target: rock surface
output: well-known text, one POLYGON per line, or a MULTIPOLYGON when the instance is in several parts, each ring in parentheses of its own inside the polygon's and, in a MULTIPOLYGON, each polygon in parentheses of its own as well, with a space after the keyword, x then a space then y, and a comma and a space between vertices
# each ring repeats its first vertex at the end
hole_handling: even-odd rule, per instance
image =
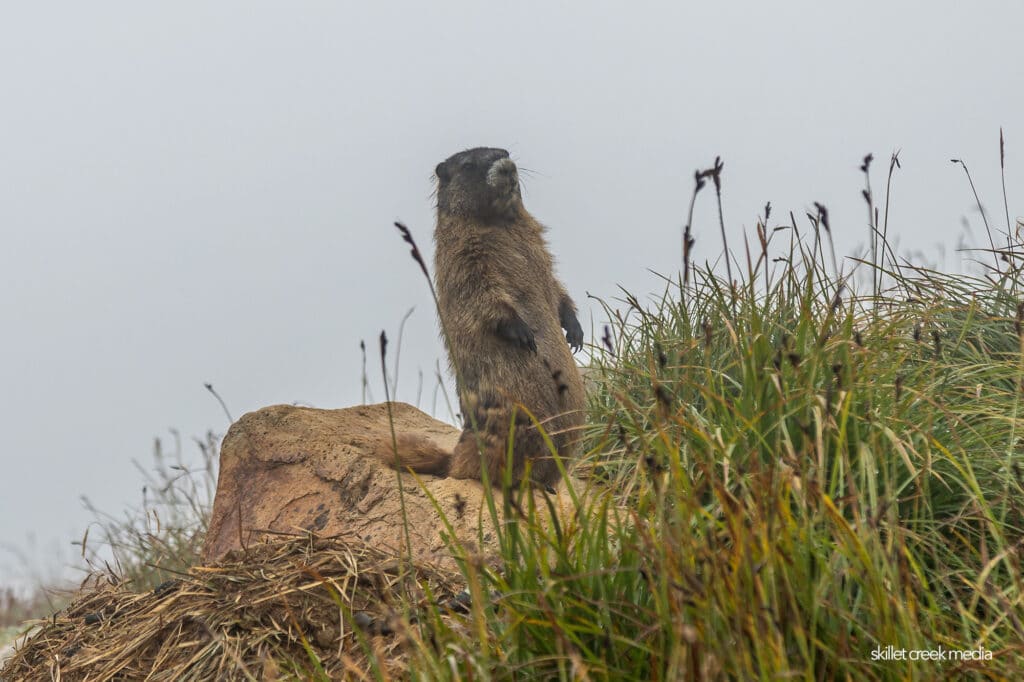
MULTIPOLYGON (((211 563, 228 552, 250 546, 271 534, 313 531, 322 536, 338 535, 404 554, 406 542, 399 486, 401 480, 413 558, 453 566, 453 561, 441 535, 448 532, 434 504, 435 500, 459 540, 472 551, 488 550, 478 544, 481 536, 486 546, 496 539, 484 497, 484 488, 479 482, 397 472, 372 454, 391 455, 391 431, 387 403, 334 410, 325 410, 283 405, 268 407, 245 415, 229 428, 221 447, 220 470, 214 506, 203 554, 203 563, 211 563)), ((404 403, 390 404, 395 433, 423 435, 445 449, 453 448, 460 431, 404 403)), ((563 481, 558 487, 556 508, 566 508, 570 505, 563 481)), ((498 511, 502 509, 500 492, 494 491, 498 511)), ((538 514, 547 507, 538 500, 538 514)))

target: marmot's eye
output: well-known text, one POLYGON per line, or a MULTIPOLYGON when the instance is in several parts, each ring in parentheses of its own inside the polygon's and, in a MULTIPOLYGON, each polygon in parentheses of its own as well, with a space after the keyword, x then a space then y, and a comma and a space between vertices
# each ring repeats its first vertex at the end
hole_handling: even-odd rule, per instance
POLYGON ((460 170, 463 172, 467 172, 471 170, 474 165, 472 161, 465 161, 460 164, 460 170))

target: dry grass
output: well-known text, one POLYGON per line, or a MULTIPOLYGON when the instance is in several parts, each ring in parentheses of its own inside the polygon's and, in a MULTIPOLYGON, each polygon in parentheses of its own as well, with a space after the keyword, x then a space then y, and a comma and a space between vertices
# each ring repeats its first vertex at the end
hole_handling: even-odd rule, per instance
POLYGON ((174 680, 325 679, 401 676, 406 664, 405 645, 417 636, 414 630, 418 610, 433 605, 457 604, 457 577, 426 566, 415 566, 403 575, 398 562, 384 552, 340 540, 308 537, 283 537, 209 567, 195 567, 177 579, 140 594, 112 576, 95 576, 67 609, 41 622, 0 672, 0 679, 174 680), (376 661, 387 660, 387 669, 375 669, 376 661))

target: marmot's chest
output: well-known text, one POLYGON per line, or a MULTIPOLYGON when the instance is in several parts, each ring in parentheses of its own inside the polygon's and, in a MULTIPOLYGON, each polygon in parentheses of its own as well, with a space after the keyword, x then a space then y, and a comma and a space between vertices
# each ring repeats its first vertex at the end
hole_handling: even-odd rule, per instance
POLYGON ((553 276, 550 264, 535 254, 512 251, 492 264, 495 279, 501 288, 509 293, 516 302, 531 310, 530 312, 544 314, 550 313, 552 308, 553 276))
POLYGON ((520 234, 514 231, 508 231, 500 235, 490 243, 491 257, 487 259, 490 269, 507 277, 510 284, 527 280, 531 283, 547 284, 553 277, 551 258, 543 241, 535 234, 520 234))

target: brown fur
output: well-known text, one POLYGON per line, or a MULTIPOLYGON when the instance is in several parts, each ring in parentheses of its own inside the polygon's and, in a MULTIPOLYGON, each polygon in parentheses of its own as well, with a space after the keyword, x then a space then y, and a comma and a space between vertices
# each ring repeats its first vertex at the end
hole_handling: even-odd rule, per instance
POLYGON ((525 476, 528 462, 533 483, 549 486, 560 480, 560 472, 540 431, 535 427, 527 411, 537 419, 563 459, 574 455, 585 408, 584 385, 569 347, 581 348, 583 336, 572 300, 554 274, 553 261, 542 234, 545 228, 526 211, 521 200, 517 169, 504 149, 477 148, 454 155, 437 166, 438 196, 435 266, 439 313, 460 400, 465 429, 453 453, 405 439, 399 446, 400 463, 422 473, 447 473, 450 477, 481 479, 484 466, 492 484, 501 484, 506 467, 509 436, 513 438, 511 481, 518 482, 525 476))

